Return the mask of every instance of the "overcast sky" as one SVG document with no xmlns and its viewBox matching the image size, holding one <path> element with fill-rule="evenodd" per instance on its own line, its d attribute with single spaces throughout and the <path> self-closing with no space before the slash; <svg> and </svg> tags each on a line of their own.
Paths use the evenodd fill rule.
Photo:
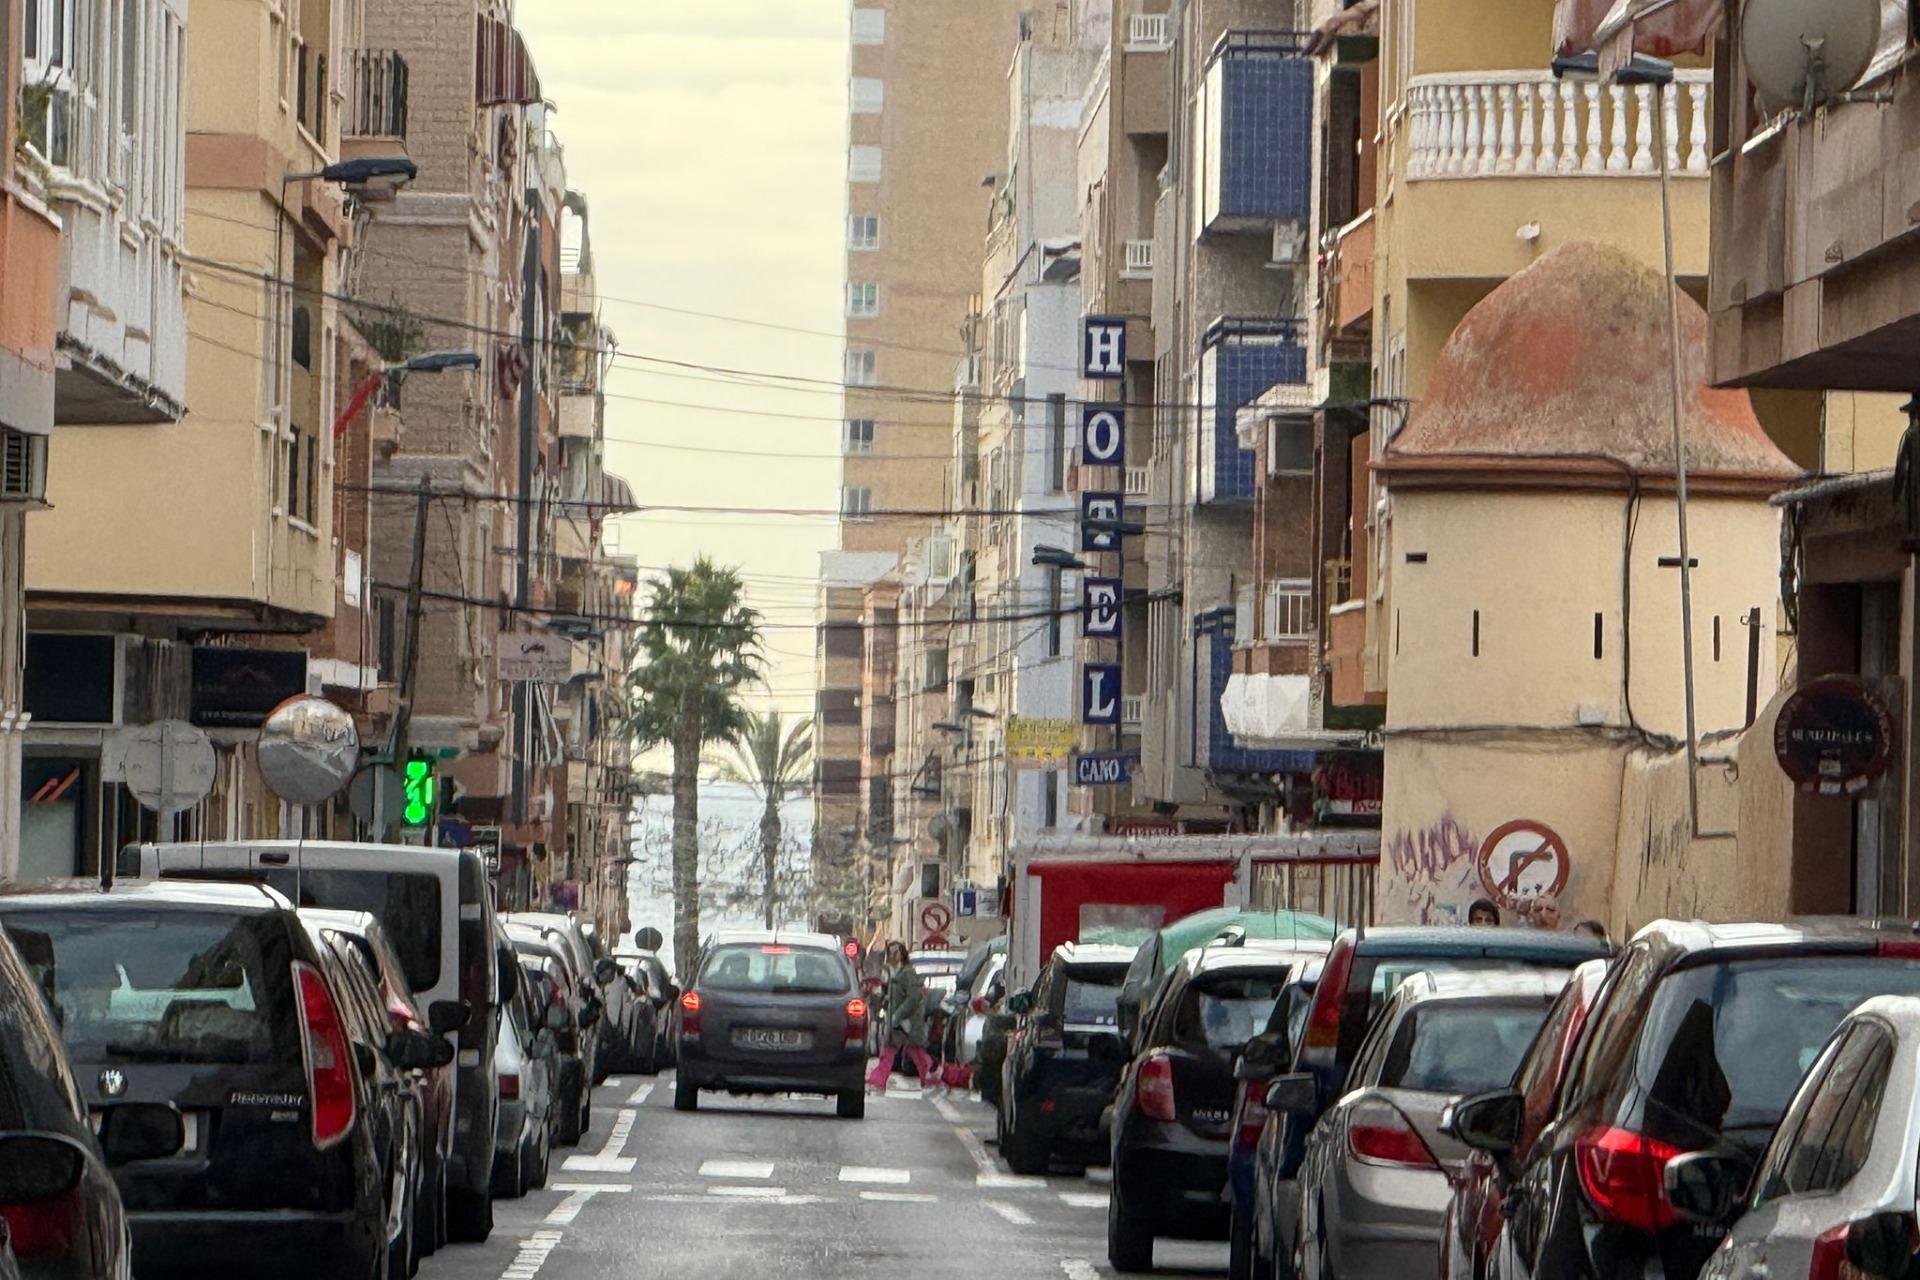
<svg viewBox="0 0 1920 1280">
<path fill-rule="evenodd" d="M 834 509 L 838 501 L 839 399 L 832 389 L 771 388 L 637 359 L 644 357 L 838 382 L 843 281 L 846 10 L 841 0 L 528 0 L 516 7 L 565 149 L 569 184 L 590 200 L 595 268 L 605 316 L 623 353 L 609 381 L 607 468 L 628 479 L 640 504 Z M 833 520 L 661 512 L 620 521 L 615 549 L 650 567 L 686 563 L 702 552 L 742 569 L 766 618 L 772 690 L 785 709 L 811 708 L 813 588 L 819 551 L 833 544 Z M 797 333 L 680 313 L 667 307 L 815 331 Z"/>
</svg>

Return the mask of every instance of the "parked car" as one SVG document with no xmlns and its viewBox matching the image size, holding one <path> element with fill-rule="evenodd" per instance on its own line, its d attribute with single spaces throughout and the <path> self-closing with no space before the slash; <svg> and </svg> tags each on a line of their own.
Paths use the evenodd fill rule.
<svg viewBox="0 0 1920 1280">
<path fill-rule="evenodd" d="M 954 1015 L 949 1029 L 949 1060 L 971 1067 L 978 1067 L 982 1040 L 987 1020 L 1000 1006 L 1007 994 L 1004 976 L 1007 962 L 1004 953 L 994 956 L 979 970 Z M 981 1079 L 977 1070 L 974 1078 Z"/>
<path fill-rule="evenodd" d="M 681 1111 L 695 1110 L 700 1090 L 723 1090 L 738 1094 L 792 1092 L 833 1095 L 841 1118 L 858 1119 L 864 1115 L 868 1008 L 853 971 L 837 940 L 829 935 L 780 931 L 730 931 L 724 940 L 705 947 L 696 975 L 680 998 L 674 1106 Z"/>
<path fill-rule="evenodd" d="M 557 1055 L 556 1029 L 566 1017 L 564 1005 L 550 1001 L 543 988 L 544 976 L 522 971 L 518 963 L 508 960 L 517 981 L 511 997 L 506 1003 L 496 1055 L 500 1094 L 494 1174 L 495 1195 L 520 1199 L 532 1189 L 546 1186 L 553 1143 L 553 1064 Z"/>
<path fill-rule="evenodd" d="M 475 851 L 364 843 L 274 840 L 250 842 L 128 846 L 119 857 L 119 874 L 128 879 L 247 881 L 270 886 L 297 905 L 369 912 L 379 919 L 399 956 L 413 992 L 436 1030 L 456 1047 L 455 1134 L 445 1172 L 448 1238 L 459 1241 L 484 1241 L 492 1231 L 491 1165 L 498 1092 L 493 1063 L 500 1013 L 500 979 L 493 947 L 493 898 L 485 864 Z"/>
<path fill-rule="evenodd" d="M 1234 940 L 1288 942 L 1331 941 L 1339 926 L 1322 916 L 1287 910 L 1256 911 L 1232 907 L 1220 907 L 1189 914 L 1151 933 L 1138 947 L 1131 962 L 1120 995 L 1121 1030 L 1130 1042 L 1136 1037 L 1144 1008 L 1167 974 L 1187 952 L 1225 937 Z"/>
<path fill-rule="evenodd" d="M 519 912 L 506 915 L 508 926 L 543 931 L 557 936 L 569 950 L 571 967 L 598 1005 L 593 1032 L 583 1048 L 589 1072 L 587 1089 L 604 1081 L 630 1042 L 629 1027 L 632 1014 L 628 989 L 616 963 L 599 953 L 582 922 L 562 913 Z"/>
<path fill-rule="evenodd" d="M 1804 1079 L 1752 1174 L 1742 1160 L 1714 1150 L 1680 1157 L 1668 1164 L 1667 1191 L 1679 1215 L 1709 1231 L 1731 1230 L 1703 1269 L 1704 1280 L 1745 1280 L 1756 1275 L 1885 1278 L 1911 1276 L 1916 1269 L 1915 1187 L 1920 1174 L 1920 1000 L 1908 995 L 1870 998 L 1841 1022 Z"/>
<path fill-rule="evenodd" d="M 445 1052 L 435 1051 L 433 1057 L 445 1059 L 436 1065 L 415 1068 L 421 1128 L 419 1139 L 421 1173 L 414 1236 L 422 1253 L 431 1254 L 446 1242 L 445 1171 L 453 1142 L 455 1077 L 452 1046 L 441 1043 Z M 325 926 L 340 940 L 353 947 L 375 981 L 380 1007 L 391 1031 L 438 1037 L 410 991 L 400 960 L 382 926 L 370 913 L 304 908 L 300 915 L 312 925 Z"/>
<path fill-rule="evenodd" d="M 1289 1070 L 1324 963 L 1324 955 L 1314 955 L 1293 969 L 1263 1028 L 1247 1042 L 1234 1066 L 1235 1092 L 1227 1161 L 1227 1191 L 1230 1222 L 1229 1280 L 1248 1280 L 1266 1273 L 1265 1263 L 1257 1270 L 1252 1247 L 1253 1198 L 1255 1153 L 1268 1113 L 1265 1100 L 1272 1078 Z"/>
<path fill-rule="evenodd" d="M 1582 963 L 1611 954 L 1607 942 L 1583 935 L 1511 928 L 1435 927 L 1383 927 L 1342 933 L 1328 954 L 1294 1055 L 1293 1070 L 1313 1075 L 1317 1101 L 1308 1112 L 1268 1115 L 1255 1152 L 1251 1251 L 1256 1259 L 1286 1275 L 1296 1247 L 1294 1214 L 1300 1202 L 1292 1183 L 1304 1153 L 1306 1137 L 1320 1113 L 1341 1095 L 1349 1067 L 1377 1012 L 1401 981 L 1415 972 L 1490 972 L 1519 969 L 1547 969 L 1564 978 Z"/>
<path fill-rule="evenodd" d="M 1009 1040 L 997 1116 L 998 1150 L 1016 1174 L 1043 1174 L 1055 1157 L 1079 1165 L 1103 1163 L 1106 1156 L 1102 1114 L 1111 1099 L 1126 1056 L 1118 1031 L 1116 1000 L 1132 951 L 1124 947 L 1068 943 L 1057 947 L 1030 990 L 1009 996 L 1009 1007 L 1020 1019 Z"/>
<path fill-rule="evenodd" d="M 178 1111 L 177 1144 L 166 1156 L 123 1166 L 114 1173 L 132 1224 L 133 1270 L 144 1279 L 170 1273 L 203 1274 L 214 1256 L 224 1272 L 382 1278 L 388 1276 L 391 1148 L 383 1145 L 374 1074 L 353 1038 L 356 1021 L 336 983 L 337 961 L 317 947 L 287 900 L 269 889 L 238 885 L 149 883 L 102 893 L 96 888 L 33 891 L 0 897 L 0 925 L 21 951 L 54 1012 L 81 1084 L 84 1105 L 108 1121 L 128 1104 Z"/>
<path fill-rule="evenodd" d="M 1887 928 L 1862 920 L 1821 920 L 1787 924 L 1710 925 L 1694 922 L 1657 921 L 1637 934 L 1606 977 L 1551 1117 L 1513 1179 L 1493 1273 L 1506 1279 L 1597 1280 L 1656 1266 L 1666 1280 L 1694 1280 L 1724 1234 L 1682 1218 L 1669 1194 L 1667 1170 L 1681 1155 L 1708 1149 L 1753 1166 L 1806 1073 L 1843 1017 L 1872 994 L 1920 994 L 1920 946 L 1907 926 Z M 1463 1141 L 1498 1157 L 1511 1157 L 1523 1120 L 1522 1099 L 1510 1088 L 1462 1101 L 1454 1110 L 1452 1129 Z"/>
<path fill-rule="evenodd" d="M 364 1101 L 372 1121 L 387 1186 L 384 1237 L 388 1253 L 387 1274 L 391 1278 L 412 1277 L 422 1257 L 417 1229 L 423 1197 L 423 1134 L 426 1128 L 424 1070 L 451 1065 L 453 1047 L 422 1029 L 393 1028 L 378 989 L 378 975 L 351 940 L 337 925 L 302 912 L 302 921 L 312 938 L 325 976 L 333 991 L 349 1045 L 365 1087 Z"/>
<path fill-rule="evenodd" d="M 1321 1115 L 1310 1135 L 1296 1183 L 1299 1221 L 1294 1272 L 1302 1280 L 1328 1280 L 1337 1275 L 1390 1275 L 1399 1280 L 1437 1279 L 1442 1217 L 1450 1199 L 1449 1174 L 1463 1164 L 1468 1148 L 1441 1128 L 1442 1117 L 1455 1098 L 1510 1080 L 1566 980 L 1559 973 L 1421 973 L 1398 984 L 1360 1047 L 1339 1099 Z M 1270 1087 L 1269 1105 L 1273 1110 L 1308 1109 L 1317 1104 L 1317 1082 L 1307 1073 L 1283 1076 Z"/>
<path fill-rule="evenodd" d="M 1558 1089 L 1608 967 L 1608 961 L 1596 960 L 1580 965 L 1569 980 L 1515 1074 L 1512 1087 L 1523 1097 L 1523 1117 L 1517 1142 L 1506 1162 L 1524 1161 L 1549 1116 Z M 1488 1280 L 1492 1256 L 1504 1219 L 1502 1207 L 1507 1192 L 1501 1162 L 1485 1152 L 1470 1149 L 1463 1164 L 1450 1172 L 1451 1197 L 1443 1217 L 1439 1271 L 1444 1280 Z"/>
<path fill-rule="evenodd" d="M 659 1069 L 658 1054 L 659 1025 L 665 1000 L 664 991 L 657 985 L 651 972 L 627 957 L 615 955 L 614 960 L 620 969 L 630 994 L 632 1042 L 625 1053 L 625 1069 L 644 1075 L 656 1075 Z"/>
<path fill-rule="evenodd" d="M 635 947 L 615 950 L 615 959 L 632 973 L 646 978 L 646 998 L 653 1006 L 651 1055 L 639 1068 L 647 1075 L 672 1065 L 672 1017 L 680 992 L 668 968 L 657 952 Z"/>
<path fill-rule="evenodd" d="M 972 1059 L 963 1055 L 959 1036 L 978 977 L 998 960 L 1004 962 L 1006 939 L 1003 935 L 969 949 L 961 968 L 956 972 L 954 989 L 943 998 L 942 1021 L 943 1037 L 939 1044 L 941 1056 L 949 1062 L 966 1062 Z"/>
<path fill-rule="evenodd" d="M 590 1127 L 593 1065 L 599 1042 L 594 1032 L 603 1008 L 592 984 L 584 980 L 575 966 L 575 953 L 556 931 L 517 923 L 508 917 L 504 929 L 524 971 L 531 959 L 546 977 L 547 1008 L 564 1010 L 564 1017 L 555 1016 L 549 1024 L 557 1028 L 557 1053 L 554 1089 L 555 1138 L 560 1145 L 575 1145 Z"/>
<path fill-rule="evenodd" d="M 88 1108 L 35 974 L 45 975 L 51 967 L 43 950 L 32 971 L 0 932 L 0 1278 L 14 1280 L 130 1280 L 132 1247 L 128 1216 L 109 1164 L 173 1157 L 185 1140 L 181 1115 L 169 1104 L 127 1102 L 104 1110 L 97 1139 L 89 1120 Z"/>
<path fill-rule="evenodd" d="M 1266 1025 L 1296 971 L 1319 958 L 1325 943 L 1297 951 L 1289 944 L 1239 942 L 1190 950 L 1168 974 L 1144 1012 L 1139 1032 L 1112 1099 L 1108 1237 L 1109 1262 L 1119 1271 L 1150 1270 L 1156 1236 L 1219 1240 L 1228 1237 L 1230 1221 L 1226 1189 L 1235 1087 L 1234 1064 L 1250 1039 Z"/>
</svg>

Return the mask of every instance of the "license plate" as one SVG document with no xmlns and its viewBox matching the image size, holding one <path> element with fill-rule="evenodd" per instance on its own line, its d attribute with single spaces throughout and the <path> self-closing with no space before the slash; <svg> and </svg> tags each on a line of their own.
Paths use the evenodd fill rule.
<svg viewBox="0 0 1920 1280">
<path fill-rule="evenodd" d="M 812 1042 L 811 1033 L 803 1030 L 763 1028 L 742 1028 L 734 1030 L 732 1039 L 735 1046 L 745 1048 L 761 1050 L 801 1050 L 809 1048 Z"/>
</svg>

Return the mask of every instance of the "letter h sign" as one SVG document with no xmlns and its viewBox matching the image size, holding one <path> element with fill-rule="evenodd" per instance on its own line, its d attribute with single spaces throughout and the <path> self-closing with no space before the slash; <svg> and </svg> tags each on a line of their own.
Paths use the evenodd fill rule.
<svg viewBox="0 0 1920 1280">
<path fill-rule="evenodd" d="M 1117 380 L 1126 377 L 1126 323 L 1123 317 L 1088 316 L 1084 321 L 1083 364 L 1082 376 L 1090 380 Z"/>
</svg>

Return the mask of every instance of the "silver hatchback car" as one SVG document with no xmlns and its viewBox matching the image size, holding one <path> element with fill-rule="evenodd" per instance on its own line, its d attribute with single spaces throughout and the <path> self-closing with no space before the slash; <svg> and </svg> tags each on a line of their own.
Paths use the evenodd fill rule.
<svg viewBox="0 0 1920 1280">
<path fill-rule="evenodd" d="M 1738 1216 L 1702 1273 L 1702 1280 L 1747 1280 L 1750 1276 L 1902 1278 L 1920 1269 L 1915 1246 L 1916 1185 L 1920 1180 L 1920 997 L 1878 996 L 1864 1002 L 1841 1022 L 1814 1062 L 1751 1175 L 1736 1157 L 1717 1151 L 1684 1156 L 1670 1162 L 1666 1175 L 1669 1198 L 1684 1217 L 1713 1229 Z"/>
<path fill-rule="evenodd" d="M 1415 973 L 1402 982 L 1378 1014 L 1357 1054 L 1343 1095 L 1321 1118 L 1310 1135 L 1298 1182 L 1300 1231 L 1296 1257 L 1299 1280 L 1328 1280 L 1333 1276 L 1391 1276 L 1398 1280 L 1430 1280 L 1437 1276 L 1443 1216 L 1452 1194 L 1448 1174 L 1462 1166 L 1468 1149 L 1441 1130 L 1446 1109 L 1459 1096 L 1501 1086 L 1510 1080 L 1568 976 L 1557 972 L 1522 971 L 1506 973 Z M 1288 1111 L 1311 1098 L 1308 1077 L 1281 1077 L 1270 1091 L 1269 1101 Z"/>
</svg>

